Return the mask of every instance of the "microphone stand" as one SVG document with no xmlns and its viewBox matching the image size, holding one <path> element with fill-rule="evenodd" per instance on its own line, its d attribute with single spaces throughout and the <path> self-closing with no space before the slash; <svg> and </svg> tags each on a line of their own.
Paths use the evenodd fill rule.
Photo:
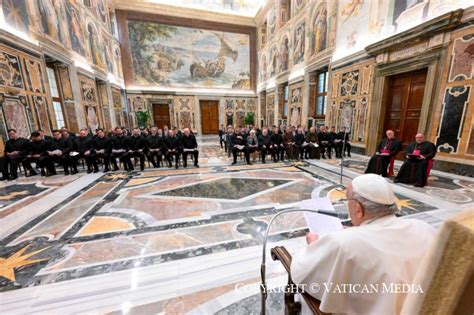
<svg viewBox="0 0 474 315">
<path fill-rule="evenodd" d="M 347 127 L 344 133 L 343 143 L 341 155 L 341 162 L 340 179 L 340 185 L 342 185 L 343 175 L 344 159 L 346 143 L 347 129 Z"/>
<path fill-rule="evenodd" d="M 322 214 L 330 215 L 331 212 L 326 211 L 322 210 L 295 209 L 287 209 L 289 210 L 284 210 L 274 215 L 269 222 L 265 234 L 263 242 L 262 259 L 260 271 L 261 273 L 261 283 L 260 287 L 261 295 L 261 315 L 265 315 L 266 307 L 267 291 L 266 276 L 265 278 L 266 268 L 266 247 L 270 229 L 272 224 L 277 217 L 283 214 L 293 212 L 312 212 Z M 334 214 L 339 217 L 337 213 Z"/>
</svg>

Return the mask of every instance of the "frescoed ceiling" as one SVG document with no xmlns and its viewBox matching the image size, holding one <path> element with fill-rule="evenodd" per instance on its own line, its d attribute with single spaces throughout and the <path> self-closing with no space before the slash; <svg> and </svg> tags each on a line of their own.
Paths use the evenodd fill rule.
<svg viewBox="0 0 474 315">
<path fill-rule="evenodd" d="M 266 0 L 175 0 L 171 1 L 167 0 L 151 0 L 148 2 L 155 3 L 176 6 L 210 11 L 213 12 L 238 15 L 250 17 L 254 17 L 259 9 L 266 3 Z"/>
</svg>

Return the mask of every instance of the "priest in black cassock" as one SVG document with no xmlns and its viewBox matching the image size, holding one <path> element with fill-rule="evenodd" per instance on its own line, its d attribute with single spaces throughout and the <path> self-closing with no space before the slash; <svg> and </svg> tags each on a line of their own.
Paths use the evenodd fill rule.
<svg viewBox="0 0 474 315">
<path fill-rule="evenodd" d="M 368 166 L 365 173 L 373 173 L 387 177 L 387 169 L 390 163 L 392 157 L 396 156 L 396 154 L 400 151 L 402 147 L 400 142 L 396 139 L 393 130 L 386 130 L 386 138 L 382 139 L 377 148 L 376 152 L 369 161 Z"/>
<path fill-rule="evenodd" d="M 396 183 L 401 183 L 412 184 L 417 187 L 422 187 L 426 185 L 427 179 L 427 169 L 430 160 L 434 158 L 436 151 L 435 145 L 429 141 L 425 141 L 425 136 L 420 133 L 415 136 L 415 142 L 410 144 L 405 151 L 405 161 L 399 171 L 397 176 L 394 181 Z"/>
</svg>

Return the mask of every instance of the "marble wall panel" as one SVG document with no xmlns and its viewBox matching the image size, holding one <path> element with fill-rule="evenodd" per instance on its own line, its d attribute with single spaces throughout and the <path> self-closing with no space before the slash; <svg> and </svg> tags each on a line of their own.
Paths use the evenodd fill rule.
<svg viewBox="0 0 474 315">
<path fill-rule="evenodd" d="M 24 61 L 27 77 L 29 88 L 30 91 L 40 93 L 45 93 L 45 91 L 42 73 L 42 69 L 40 63 L 34 60 L 29 60 L 25 59 Z"/>
<path fill-rule="evenodd" d="M 471 90 L 471 86 L 455 86 L 446 90 L 444 103 L 443 106 L 443 114 L 438 136 L 436 143 L 437 149 L 442 152 L 449 153 L 454 153 L 457 151 L 460 137 L 460 132 L 463 126 L 462 121 L 464 117 Z"/>
<path fill-rule="evenodd" d="M 44 130 L 46 134 L 51 134 L 51 121 L 48 109 L 48 105 L 47 100 L 45 97 L 37 96 L 32 96 L 34 106 L 37 114 L 39 127 Z"/>
<path fill-rule="evenodd" d="M 27 109 L 26 98 L 22 97 L 23 98 L 5 98 L 2 104 L 2 110 L 8 129 L 15 129 L 20 137 L 29 138 L 31 131 L 28 121 L 30 120 L 28 116 Z"/>
<path fill-rule="evenodd" d="M 20 89 L 24 89 L 24 86 L 22 74 L 20 62 L 18 56 L 13 55 L 3 51 L 0 51 L 0 86 L 2 86 Z"/>
<path fill-rule="evenodd" d="M 468 35 L 461 37 L 454 40 L 452 51 L 451 67 L 449 75 L 449 81 L 452 82 L 453 81 L 468 80 L 473 78 L 474 66 L 472 61 L 474 57 L 474 35 Z"/>
</svg>

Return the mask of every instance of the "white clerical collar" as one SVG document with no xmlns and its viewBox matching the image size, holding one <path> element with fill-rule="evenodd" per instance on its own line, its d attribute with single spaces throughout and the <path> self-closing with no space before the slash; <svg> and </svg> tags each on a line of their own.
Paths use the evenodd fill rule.
<svg viewBox="0 0 474 315">
<path fill-rule="evenodd" d="M 392 219 L 395 219 L 396 217 L 395 215 L 389 214 L 391 215 L 387 215 L 380 217 L 366 220 L 361 223 L 360 222 L 360 226 L 365 225 L 376 223 L 378 224 L 381 223 L 388 221 Z"/>
</svg>

